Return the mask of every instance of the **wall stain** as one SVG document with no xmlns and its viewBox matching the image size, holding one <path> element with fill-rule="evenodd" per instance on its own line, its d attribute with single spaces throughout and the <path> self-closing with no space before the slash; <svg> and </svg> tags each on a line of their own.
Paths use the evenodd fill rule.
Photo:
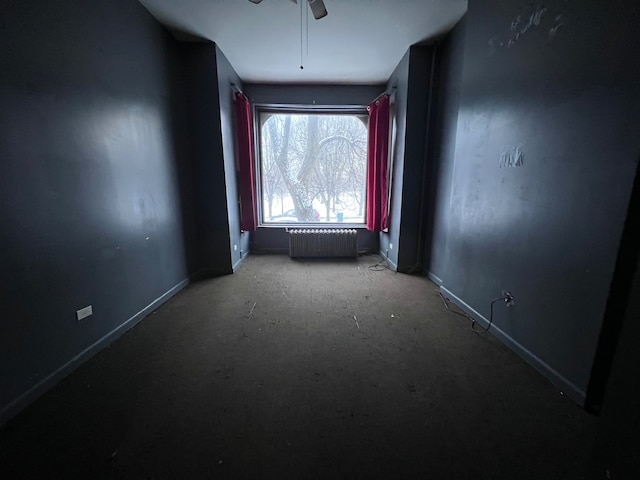
<svg viewBox="0 0 640 480">
<path fill-rule="evenodd" d="M 548 33 L 549 37 L 549 38 L 553 38 L 557 33 L 560 28 L 563 25 L 562 20 L 562 14 L 560 14 L 555 17 L 555 22 L 554 26 L 550 28 Z"/>
<path fill-rule="evenodd" d="M 488 40 L 488 45 L 490 49 L 490 54 L 493 54 L 500 50 L 509 49 L 515 46 L 526 35 L 532 30 L 540 27 L 548 30 L 546 38 L 552 39 L 557 35 L 560 29 L 564 24 L 564 18 L 563 13 L 559 13 L 552 17 L 548 8 L 542 5 L 539 5 L 522 14 L 516 15 L 511 21 L 508 29 L 503 34 L 494 36 Z"/>
<path fill-rule="evenodd" d="M 521 146 L 517 146 L 515 147 L 504 147 L 501 154 L 500 159 L 499 166 L 500 168 L 507 167 L 511 167 L 516 168 L 524 166 L 524 148 Z"/>
</svg>

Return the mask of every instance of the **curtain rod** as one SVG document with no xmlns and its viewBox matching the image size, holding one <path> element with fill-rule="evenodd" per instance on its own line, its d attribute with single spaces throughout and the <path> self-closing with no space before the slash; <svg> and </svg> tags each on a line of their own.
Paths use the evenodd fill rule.
<svg viewBox="0 0 640 480">
<path fill-rule="evenodd" d="M 397 88 L 395 86 L 386 90 L 376 97 L 373 101 L 374 102 L 380 99 L 382 96 L 387 95 L 391 96 L 392 95 L 395 93 Z"/>
<path fill-rule="evenodd" d="M 243 91 L 234 83 L 230 83 L 231 87 L 234 92 L 239 93 L 244 95 Z"/>
</svg>

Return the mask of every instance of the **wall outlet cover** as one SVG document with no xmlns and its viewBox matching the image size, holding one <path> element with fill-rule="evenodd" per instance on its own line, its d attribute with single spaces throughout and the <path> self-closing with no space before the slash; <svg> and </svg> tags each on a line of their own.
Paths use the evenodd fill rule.
<svg viewBox="0 0 640 480">
<path fill-rule="evenodd" d="M 90 304 L 89 306 L 88 306 L 76 311 L 76 316 L 78 321 L 82 320 L 93 314 L 92 307 Z"/>
</svg>

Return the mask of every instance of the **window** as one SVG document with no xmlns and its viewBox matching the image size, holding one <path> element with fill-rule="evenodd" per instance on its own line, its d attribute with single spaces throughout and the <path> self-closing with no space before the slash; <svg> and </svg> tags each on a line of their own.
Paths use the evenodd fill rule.
<svg viewBox="0 0 640 480">
<path fill-rule="evenodd" d="M 366 110 L 356 111 L 312 111 L 273 109 L 259 109 L 259 176 L 262 224 L 313 224 L 334 223 L 363 224 L 365 220 L 366 204 L 367 127 L 368 117 Z"/>
</svg>

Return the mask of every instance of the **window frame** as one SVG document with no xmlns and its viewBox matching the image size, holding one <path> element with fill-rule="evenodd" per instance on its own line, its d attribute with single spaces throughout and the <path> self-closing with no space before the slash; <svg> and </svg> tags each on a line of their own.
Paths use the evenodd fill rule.
<svg viewBox="0 0 640 480">
<path fill-rule="evenodd" d="M 368 119 L 365 126 L 369 129 L 367 105 L 325 105 L 303 104 L 259 103 L 254 103 L 253 108 L 254 138 L 254 161 L 256 200 L 256 209 L 258 217 L 258 228 L 276 228 L 280 229 L 307 228 L 337 228 L 366 229 L 366 206 L 367 190 L 366 182 L 368 167 L 368 152 L 365 158 L 364 213 L 363 223 L 339 222 L 264 222 L 263 199 L 262 156 L 262 145 L 261 141 L 262 131 L 261 118 L 263 113 L 318 114 L 332 114 L 353 115 Z"/>
</svg>

